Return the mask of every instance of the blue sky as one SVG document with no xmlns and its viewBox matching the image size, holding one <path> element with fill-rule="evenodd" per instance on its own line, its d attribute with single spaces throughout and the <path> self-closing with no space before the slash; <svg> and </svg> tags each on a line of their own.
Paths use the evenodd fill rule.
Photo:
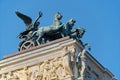
<svg viewBox="0 0 120 80">
<path fill-rule="evenodd" d="M 88 42 L 92 47 L 91 55 L 93 55 L 103 66 L 107 68 L 119 79 L 120 79 L 120 62 L 119 64 L 120 58 L 120 0 L 54 0 L 56 1 L 50 0 L 4 0 L 0 0 L 0 31 L 0 60 L 5 55 L 17 52 L 18 45 L 21 40 L 17 38 L 16 38 L 18 34 L 26 28 L 25 24 L 16 16 L 15 11 L 19 11 L 31 17 L 33 20 L 34 21 L 38 15 L 38 12 L 41 11 L 43 12 L 43 15 L 41 19 L 40 20 L 41 23 L 39 27 L 42 26 L 51 25 L 53 22 L 53 17 L 55 13 L 59 11 L 63 15 L 62 22 L 65 23 L 71 18 L 73 18 L 77 21 L 74 27 L 80 26 L 86 29 L 86 33 L 84 35 L 82 39 L 83 42 Z"/>
</svg>

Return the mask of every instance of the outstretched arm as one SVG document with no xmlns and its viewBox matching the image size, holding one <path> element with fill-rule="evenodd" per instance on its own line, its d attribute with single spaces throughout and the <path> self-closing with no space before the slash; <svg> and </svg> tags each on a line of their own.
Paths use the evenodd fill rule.
<svg viewBox="0 0 120 80">
<path fill-rule="evenodd" d="M 38 22 L 39 18 L 43 16 L 41 15 L 43 15 L 41 11 L 40 11 L 38 16 L 34 23 L 34 25 Z"/>
</svg>

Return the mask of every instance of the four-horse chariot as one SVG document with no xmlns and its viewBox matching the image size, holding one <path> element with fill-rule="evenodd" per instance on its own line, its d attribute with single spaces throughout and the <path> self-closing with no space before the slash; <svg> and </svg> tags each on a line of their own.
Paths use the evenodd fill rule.
<svg viewBox="0 0 120 80">
<path fill-rule="evenodd" d="M 43 15 L 41 14 L 43 13 L 39 12 L 39 16 L 38 17 L 34 23 L 33 25 L 32 23 L 32 19 L 29 17 L 19 12 L 16 12 L 17 16 L 21 18 L 23 20 L 27 27 L 27 29 L 19 34 L 18 37 L 18 38 L 23 39 L 23 41 L 19 43 L 19 51 L 25 50 L 31 48 L 42 44 L 51 41 L 64 37 L 69 36 L 74 39 L 78 40 L 82 37 L 85 32 L 85 29 L 83 28 L 77 27 L 79 28 L 73 29 L 74 23 L 77 22 L 73 19 L 71 19 L 65 24 L 64 24 L 61 22 L 62 16 L 59 12 L 56 13 L 54 17 L 54 21 L 52 25 L 38 28 L 38 27 L 40 23 L 39 21 L 38 23 L 38 19 Z"/>
</svg>

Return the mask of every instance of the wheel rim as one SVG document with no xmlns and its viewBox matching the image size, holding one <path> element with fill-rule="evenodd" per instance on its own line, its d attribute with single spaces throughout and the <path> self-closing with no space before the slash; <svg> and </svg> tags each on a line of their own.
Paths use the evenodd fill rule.
<svg viewBox="0 0 120 80">
<path fill-rule="evenodd" d="M 24 50 L 29 49 L 35 46 L 34 42 L 32 41 L 27 41 L 25 42 L 24 42 L 20 48 L 20 51 Z"/>
</svg>

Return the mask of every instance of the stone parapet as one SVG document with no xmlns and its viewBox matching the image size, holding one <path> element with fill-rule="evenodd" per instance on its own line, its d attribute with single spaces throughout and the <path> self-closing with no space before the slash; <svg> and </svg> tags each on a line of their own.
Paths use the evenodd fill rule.
<svg viewBox="0 0 120 80">
<path fill-rule="evenodd" d="M 68 37 L 64 37 L 66 38 L 59 39 L 52 42 L 38 46 L 29 50 L 27 50 L 13 54 L 8 55 L 4 57 L 4 59 L 0 61 L 0 80 L 96 80 L 112 80 L 113 76 L 114 77 L 111 73 L 98 63 L 98 61 L 91 56 L 83 47 L 78 41 L 71 39 Z"/>
</svg>

